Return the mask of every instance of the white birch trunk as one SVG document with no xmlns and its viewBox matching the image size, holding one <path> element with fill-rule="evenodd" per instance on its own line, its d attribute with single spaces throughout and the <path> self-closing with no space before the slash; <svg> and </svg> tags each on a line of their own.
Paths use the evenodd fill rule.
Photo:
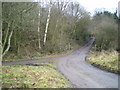
<svg viewBox="0 0 120 90">
<path fill-rule="evenodd" d="M 11 38 L 13 33 L 13 30 L 12 30 L 9 36 L 8 41 L 8 45 L 5 51 L 3 52 L 2 56 L 4 56 L 8 51 L 10 47 Z"/>
<path fill-rule="evenodd" d="M 8 28 L 4 39 L 3 48 L 4 49 L 7 39 L 10 26 L 9 22 L 8 24 Z"/>
<path fill-rule="evenodd" d="M 47 21 L 45 30 L 44 39 L 44 46 L 46 42 L 46 40 L 48 29 L 50 18 L 51 9 L 51 5 L 50 5 L 48 13 Z"/>
</svg>

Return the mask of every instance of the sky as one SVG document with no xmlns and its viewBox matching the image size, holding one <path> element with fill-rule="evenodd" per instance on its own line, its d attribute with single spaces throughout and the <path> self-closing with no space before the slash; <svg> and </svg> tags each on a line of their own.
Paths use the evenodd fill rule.
<svg viewBox="0 0 120 90">
<path fill-rule="evenodd" d="M 118 9 L 118 3 L 120 0 L 59 0 L 62 1 L 68 1 L 66 2 L 71 1 L 76 1 L 80 3 L 87 11 L 91 13 L 91 15 L 93 15 L 95 10 L 97 9 L 104 8 L 104 10 L 110 11 L 111 12 L 115 12 L 116 10 L 117 7 Z M 24 1 L 30 1 L 28 0 L 1 0 L 4 1 L 21 1 L 19 2 Z M 33 1 L 51 1 L 49 0 L 30 0 Z M 54 1 L 60 1 L 58 0 L 51 0 Z"/>
<path fill-rule="evenodd" d="M 117 7 L 118 9 L 118 3 L 120 0 L 73 0 L 79 2 L 85 9 L 93 15 L 95 10 L 100 8 L 104 8 L 106 10 L 111 12 L 115 12 L 116 10 Z"/>
<path fill-rule="evenodd" d="M 103 10 L 106 10 L 109 11 L 113 13 L 116 11 L 116 8 L 118 8 L 118 3 L 120 0 L 60 0 L 60 1 L 66 1 L 66 2 L 73 1 L 74 2 L 75 1 L 79 2 L 86 10 L 91 13 L 91 15 L 93 15 L 96 9 L 101 9 L 102 8 Z M 35 1 L 44 1 L 44 0 L 35 0 Z M 52 1 L 59 1 L 59 0 L 52 0 Z M 49 0 L 45 0 L 45 1 L 49 1 Z M 103 8 L 104 8 L 104 9 Z"/>
</svg>

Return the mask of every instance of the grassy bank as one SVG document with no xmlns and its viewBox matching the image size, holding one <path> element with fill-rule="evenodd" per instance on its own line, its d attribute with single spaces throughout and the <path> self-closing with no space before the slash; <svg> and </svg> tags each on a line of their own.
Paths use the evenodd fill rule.
<svg viewBox="0 0 120 90">
<path fill-rule="evenodd" d="M 68 80 L 63 76 L 55 69 L 57 67 L 51 63 L 39 63 L 41 64 L 36 64 L 39 66 L 25 65 L 21 65 L 7 66 L 3 66 L 2 69 L 3 74 L 2 81 L 3 79 L 2 83 L 3 88 L 66 88 L 70 86 Z"/>
<path fill-rule="evenodd" d="M 9 52 L 9 53 L 5 55 L 5 58 L 4 56 L 2 61 L 13 61 L 26 60 L 36 59 L 47 58 L 61 56 L 63 56 L 70 53 L 76 49 L 77 48 L 75 48 L 71 50 L 67 50 L 62 52 L 49 54 L 42 54 L 38 52 L 34 52 L 34 54 L 29 52 L 29 55 L 23 54 L 25 55 L 16 55 L 12 53 Z M 78 46 L 77 47 L 78 49 Z"/>
<path fill-rule="evenodd" d="M 120 70 L 118 68 L 118 53 L 115 51 L 114 51 L 110 53 L 106 52 L 101 52 L 97 53 L 97 55 L 95 56 L 91 56 L 87 58 L 87 61 L 91 63 L 93 65 L 105 70 L 116 73 L 120 72 Z"/>
</svg>

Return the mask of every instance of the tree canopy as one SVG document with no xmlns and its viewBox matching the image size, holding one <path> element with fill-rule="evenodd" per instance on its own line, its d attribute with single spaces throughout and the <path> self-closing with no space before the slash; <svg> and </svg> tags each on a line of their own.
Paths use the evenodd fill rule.
<svg viewBox="0 0 120 90">
<path fill-rule="evenodd" d="M 7 2 L 3 2 L 2 5 L 2 39 L 2 51 L 3 57 L 7 57 L 8 52 L 13 54 L 13 56 L 20 56 L 18 57 L 28 56 L 28 57 L 39 53 L 39 55 L 42 54 L 48 54 L 57 53 L 75 48 L 77 44 L 78 45 L 81 45 L 88 40 L 91 34 L 95 35 L 96 41 L 96 46 L 97 50 L 101 50 L 116 49 L 117 47 L 117 36 L 118 30 L 117 32 L 118 24 L 118 19 L 117 12 L 113 13 L 107 12 L 109 11 L 100 12 L 96 12 L 96 13 L 92 18 L 90 15 L 79 3 L 75 2 L 64 2 L 61 1 L 57 2 Z"/>
</svg>

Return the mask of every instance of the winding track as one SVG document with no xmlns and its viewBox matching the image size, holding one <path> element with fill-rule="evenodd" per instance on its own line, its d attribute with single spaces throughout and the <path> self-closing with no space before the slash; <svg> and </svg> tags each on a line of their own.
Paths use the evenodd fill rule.
<svg viewBox="0 0 120 90">
<path fill-rule="evenodd" d="M 67 55 L 60 57 L 47 58 L 36 60 L 27 60 L 21 61 L 5 62 L 1 63 L 4 65 L 24 64 L 28 64 L 33 63 L 45 62 L 48 61 L 52 59 L 59 59 L 60 61 L 58 63 L 58 70 L 67 77 L 74 86 L 74 87 L 79 88 L 118 88 L 118 75 L 98 69 L 86 62 L 85 63 L 85 58 L 88 54 L 88 52 L 92 45 L 95 40 L 95 38 L 92 38 L 88 43 L 79 49 L 68 55 Z"/>
<path fill-rule="evenodd" d="M 88 54 L 88 52 L 92 45 L 95 39 L 96 38 L 92 38 L 87 44 L 73 53 L 67 56 L 62 58 L 58 64 L 58 67 L 61 72 L 70 80 L 75 87 L 80 88 L 118 88 L 118 76 L 119 75 L 115 74 L 101 70 L 101 69 L 96 68 L 85 61 L 85 58 Z"/>
</svg>

